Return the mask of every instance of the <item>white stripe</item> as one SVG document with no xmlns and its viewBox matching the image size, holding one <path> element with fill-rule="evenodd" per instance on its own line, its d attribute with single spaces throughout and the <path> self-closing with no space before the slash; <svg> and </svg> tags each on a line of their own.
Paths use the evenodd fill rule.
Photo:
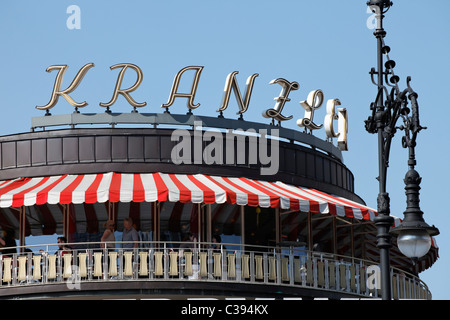
<svg viewBox="0 0 450 320">
<path fill-rule="evenodd" d="M 68 175 L 54 187 L 48 192 L 48 197 L 47 202 L 50 204 L 55 204 L 59 203 L 60 199 L 60 193 L 72 183 L 77 177 L 77 175 Z"/>
<path fill-rule="evenodd" d="M 40 186 L 25 194 L 24 201 L 24 205 L 27 206 L 31 206 L 37 203 L 36 202 L 37 193 L 44 189 L 59 179 L 62 176 L 51 176 L 47 181 Z"/>
<path fill-rule="evenodd" d="M 87 189 L 91 186 L 95 179 L 97 175 L 96 174 L 93 174 L 89 175 L 85 175 L 82 180 L 77 187 L 73 190 L 72 195 L 72 202 L 75 204 L 80 204 L 85 202 L 85 196 Z"/>
<path fill-rule="evenodd" d="M 223 189 L 218 185 L 203 175 L 201 174 L 195 174 L 197 175 L 193 175 L 193 177 L 202 183 L 207 187 L 213 191 L 214 191 L 215 195 L 215 202 L 220 204 L 221 203 L 225 203 L 226 201 L 226 191 Z"/>
<path fill-rule="evenodd" d="M 114 173 L 111 172 L 104 174 L 100 183 L 97 190 L 97 202 L 103 203 L 109 200 L 109 190 L 111 183 L 113 174 Z"/>
<path fill-rule="evenodd" d="M 270 207 L 270 196 L 269 196 L 261 191 L 260 191 L 246 183 L 238 178 L 229 178 L 232 182 L 249 191 L 250 192 L 258 195 L 258 203 L 260 207 L 264 207 L 265 208 Z"/>
<path fill-rule="evenodd" d="M 290 188 L 287 187 L 289 186 L 285 184 L 278 181 L 274 183 L 276 186 L 285 189 L 287 189 L 287 191 L 283 190 L 280 191 L 286 193 L 292 198 L 294 198 L 298 200 L 299 204 L 299 210 L 302 212 L 309 212 L 310 210 L 310 201 L 301 197 Z"/>
<path fill-rule="evenodd" d="M 299 210 L 302 212 L 310 212 L 310 202 L 309 198 L 305 199 L 304 197 L 300 197 L 298 193 L 295 192 L 296 187 L 289 186 L 281 182 L 278 181 L 274 183 L 276 184 L 276 185 L 283 188 L 283 189 L 287 189 L 287 191 L 281 190 L 286 193 L 288 193 L 290 197 L 296 198 L 299 202 Z"/>
<path fill-rule="evenodd" d="M 269 190 L 280 197 L 280 207 L 283 209 L 290 209 L 290 197 L 285 195 L 287 192 L 283 190 L 278 189 L 278 187 L 274 184 L 272 184 L 266 181 L 262 181 L 258 180 L 256 183 L 262 184 L 264 186 L 260 186 Z M 309 205 L 308 203 L 308 207 L 309 209 Z"/>
<path fill-rule="evenodd" d="M 351 208 L 353 212 L 354 217 L 357 219 L 363 219 L 362 213 L 360 209 L 354 206 L 352 206 L 344 202 L 340 199 L 336 197 L 330 196 L 332 195 L 322 194 L 312 190 L 309 191 L 313 193 L 319 197 L 323 198 L 335 204 L 336 206 L 337 215 L 340 216 L 344 217 L 345 215 L 345 207 Z M 344 200 L 347 201 L 347 199 Z"/>
<path fill-rule="evenodd" d="M 153 174 L 140 174 L 141 179 L 144 190 L 145 197 L 145 201 L 148 202 L 154 202 L 158 200 L 158 192 L 154 178 Z"/>
<path fill-rule="evenodd" d="M 128 202 L 132 201 L 133 197 L 134 174 L 121 174 L 121 178 L 120 193 L 119 198 L 121 202 Z"/>
<path fill-rule="evenodd" d="M 341 217 L 345 217 L 345 208 L 343 206 L 336 204 L 335 203 L 336 211 L 336 215 Z"/>
<path fill-rule="evenodd" d="M 401 219 L 397 217 L 393 216 L 390 217 L 394 218 L 394 226 L 396 227 L 400 225 L 401 223 Z"/>
<path fill-rule="evenodd" d="M 14 183 L 15 183 L 21 179 L 22 178 L 17 178 L 19 179 L 14 179 L 7 182 L 2 182 L 4 183 L 0 185 L 0 189 L 4 188 Z"/>
<path fill-rule="evenodd" d="M 166 174 L 160 173 L 160 176 L 163 181 L 167 187 L 169 191 L 168 196 L 169 201 L 174 202 L 176 202 L 180 200 L 180 192 L 168 174 Z"/>
<path fill-rule="evenodd" d="M 277 182 L 277 185 L 278 184 L 298 195 L 304 198 L 306 198 L 310 200 L 310 201 L 314 201 L 318 202 L 319 206 L 319 212 L 323 214 L 329 213 L 329 203 L 320 198 L 317 197 L 306 192 L 301 188 L 300 187 L 296 187 L 282 183 L 283 182 Z"/>
<path fill-rule="evenodd" d="M 248 197 L 247 193 L 243 192 L 231 185 L 221 177 L 219 176 L 211 176 L 211 178 L 212 178 L 219 183 L 222 184 L 234 192 L 235 192 L 236 196 L 236 204 L 239 205 L 247 205 L 248 203 Z"/>
<path fill-rule="evenodd" d="M 361 209 L 356 207 L 352 207 L 354 217 L 357 219 L 361 220 L 363 219 L 363 215 Z"/>
<path fill-rule="evenodd" d="M 19 187 L 9 191 L 1 196 L 0 199 L 0 206 L 3 207 L 8 207 L 12 206 L 13 201 L 13 197 L 14 195 L 19 193 L 22 191 L 34 186 L 40 182 L 43 178 L 32 178 L 27 182 L 23 185 Z"/>
<path fill-rule="evenodd" d="M 196 186 L 187 176 L 188 175 L 175 174 L 176 178 L 187 188 L 191 191 L 191 202 L 194 203 L 202 203 L 203 201 L 203 190 Z"/>
<path fill-rule="evenodd" d="M 15 181 L 16 180 L 4 180 L 6 181 L 1 181 L 0 184 L 0 189 L 4 187 L 5 186 L 6 186 Z"/>
<path fill-rule="evenodd" d="M 344 199 L 349 202 L 352 207 L 356 207 L 356 208 L 360 207 L 364 208 L 368 210 L 369 218 L 372 222 L 373 221 L 376 215 L 376 210 L 364 205 L 360 204 L 348 199 Z M 341 197 L 337 197 L 335 198 L 341 199 Z"/>
</svg>

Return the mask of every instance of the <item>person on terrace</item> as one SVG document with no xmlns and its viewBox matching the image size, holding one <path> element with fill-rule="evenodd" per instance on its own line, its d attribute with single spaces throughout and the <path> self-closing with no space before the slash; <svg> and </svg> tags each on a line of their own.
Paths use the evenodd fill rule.
<svg viewBox="0 0 450 320">
<path fill-rule="evenodd" d="M 138 240 L 139 242 L 139 237 L 138 233 L 133 226 L 132 218 L 130 217 L 124 219 L 124 227 L 123 232 L 122 241 L 124 241 L 122 248 L 126 249 L 130 249 L 137 248 L 139 245 Z"/>
<path fill-rule="evenodd" d="M 105 224 L 106 229 L 105 230 L 101 238 L 102 245 L 102 249 L 103 248 L 113 249 L 115 246 L 115 233 L 114 235 L 115 224 L 113 220 L 108 220 Z"/>
</svg>

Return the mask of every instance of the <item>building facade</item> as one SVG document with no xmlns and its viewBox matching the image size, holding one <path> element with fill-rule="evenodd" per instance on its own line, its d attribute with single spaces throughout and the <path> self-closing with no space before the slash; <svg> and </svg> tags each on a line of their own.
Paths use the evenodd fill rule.
<svg viewBox="0 0 450 320">
<path fill-rule="evenodd" d="M 133 112 L 91 114 L 75 112 L 67 115 L 49 115 L 33 118 L 31 132 L 0 136 L 0 225 L 4 231 L 12 229 L 21 244 L 16 253 L 1 255 L 0 273 L 2 277 L 0 292 L 2 298 L 44 299 L 48 298 L 99 299 L 112 297 L 146 299 L 160 298 L 183 299 L 191 297 L 303 299 L 326 298 L 330 299 L 379 297 L 379 257 L 373 220 L 376 214 L 355 192 L 354 177 L 343 161 L 341 151 L 346 145 L 338 147 L 309 133 L 285 128 L 279 125 L 227 118 L 194 115 L 191 107 L 187 114 L 155 113 L 138 113 L 134 107 Z M 391 284 L 394 298 L 431 299 L 431 293 L 417 275 L 437 261 L 438 248 L 434 246 L 418 264 L 413 264 L 394 247 L 391 254 Z M 26 236 L 64 235 L 70 244 L 70 250 L 58 251 L 55 245 L 26 245 Z M 135 248 L 128 251 L 120 240 L 126 217 L 130 217 L 140 237 Z M 100 241 L 107 221 L 115 221 L 116 239 L 113 248 Z M 265 113 L 280 123 L 282 107 Z M 228 91 L 237 90 L 230 81 Z"/>
</svg>

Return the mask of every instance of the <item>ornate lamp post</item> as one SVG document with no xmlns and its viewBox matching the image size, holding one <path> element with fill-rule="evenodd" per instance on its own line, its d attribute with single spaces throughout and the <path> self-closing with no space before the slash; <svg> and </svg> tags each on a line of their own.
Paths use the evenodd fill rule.
<svg viewBox="0 0 450 320">
<path fill-rule="evenodd" d="M 418 95 L 410 86 L 411 77 L 407 77 L 407 88 L 401 92 L 398 85 L 400 79 L 394 72 L 395 62 L 389 59 L 390 48 L 384 44 L 385 31 L 382 23 L 385 14 L 393 4 L 390 0 L 371 0 L 366 3 L 375 14 L 377 27 L 374 33 L 377 40 L 377 71 L 373 67 L 370 72 L 372 82 L 377 86 L 378 90 L 375 100 L 370 107 L 372 114 L 365 122 L 366 130 L 370 133 L 376 133 L 378 137 L 379 177 L 379 192 L 377 200 L 377 207 L 378 215 L 375 220 L 378 241 L 377 246 L 380 250 L 381 282 L 381 292 L 383 300 L 391 300 L 390 268 L 389 253 L 391 246 L 391 235 L 398 235 L 397 241 L 400 251 L 407 256 L 415 260 L 426 254 L 430 248 L 432 236 L 439 234 L 439 230 L 433 226 L 431 227 L 423 220 L 423 214 L 419 206 L 419 194 L 421 178 L 416 169 L 415 150 L 417 134 L 424 128 L 420 125 L 417 99 Z M 391 230 L 393 219 L 390 215 L 389 195 L 386 191 L 386 184 L 387 168 L 389 164 L 389 156 L 392 139 L 398 129 L 405 131 L 402 140 L 402 146 L 409 149 L 409 156 L 408 163 L 409 169 L 405 177 L 405 187 L 407 199 L 407 207 L 404 213 L 405 217 L 401 225 Z M 401 117 L 403 125 L 396 127 L 397 122 Z M 408 100 L 410 100 L 411 108 L 408 108 Z M 383 57 L 386 56 L 386 61 L 383 65 Z"/>
</svg>

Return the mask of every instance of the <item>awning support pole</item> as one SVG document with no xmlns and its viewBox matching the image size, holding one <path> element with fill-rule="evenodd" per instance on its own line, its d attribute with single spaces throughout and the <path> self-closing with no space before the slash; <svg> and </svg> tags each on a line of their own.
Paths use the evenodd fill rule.
<svg viewBox="0 0 450 320">
<path fill-rule="evenodd" d="M 159 201 L 157 201 L 152 203 L 153 211 L 153 235 L 154 233 L 153 241 L 158 241 L 160 240 L 159 233 L 159 228 L 160 224 L 159 217 L 159 211 L 160 205 Z"/>
<path fill-rule="evenodd" d="M 63 235 L 67 240 L 68 238 L 68 230 L 69 230 L 68 226 L 69 222 L 68 215 L 68 205 L 66 204 L 62 204 L 63 212 Z"/>
<path fill-rule="evenodd" d="M 239 207 L 241 219 L 241 238 L 242 250 L 243 251 L 245 247 L 244 248 L 245 242 L 245 213 L 244 206 L 240 205 Z"/>
<path fill-rule="evenodd" d="M 337 231 L 336 224 L 337 220 L 335 216 L 332 217 L 332 222 L 333 228 L 332 226 L 333 236 L 333 253 L 336 254 L 337 254 Z"/>
<path fill-rule="evenodd" d="M 313 238 L 312 221 L 311 213 L 310 211 L 307 215 L 308 219 L 307 218 L 308 228 L 308 250 L 311 251 L 312 251 L 313 247 Z"/>
<path fill-rule="evenodd" d="M 111 206 L 112 206 L 111 202 L 108 201 L 108 220 L 113 220 L 112 214 L 110 213 L 112 213 L 112 209 Z"/>
<path fill-rule="evenodd" d="M 20 233 L 19 238 L 20 236 L 19 242 L 20 247 L 21 245 L 20 252 L 21 253 L 25 252 L 24 251 L 25 241 L 25 206 L 21 206 L 20 209 Z"/>
<path fill-rule="evenodd" d="M 281 230 L 280 225 L 281 227 L 280 218 L 281 220 L 280 210 L 279 208 L 275 208 L 275 220 L 276 238 L 276 242 L 278 245 L 281 241 Z"/>
<path fill-rule="evenodd" d="M 202 204 L 198 202 L 197 207 L 198 212 L 197 217 L 197 224 L 198 222 L 197 229 L 198 229 L 197 240 L 199 243 L 202 242 L 203 238 L 203 234 L 202 229 L 203 225 L 202 220 L 203 222 L 203 213 Z"/>
<path fill-rule="evenodd" d="M 351 230 L 351 246 L 352 258 L 355 257 L 355 249 L 354 232 L 354 226 L 353 224 L 350 226 Z"/>
<path fill-rule="evenodd" d="M 211 223 L 212 225 L 211 216 L 211 204 L 207 204 L 207 230 L 206 241 L 208 242 L 212 242 L 212 228 Z"/>
</svg>

